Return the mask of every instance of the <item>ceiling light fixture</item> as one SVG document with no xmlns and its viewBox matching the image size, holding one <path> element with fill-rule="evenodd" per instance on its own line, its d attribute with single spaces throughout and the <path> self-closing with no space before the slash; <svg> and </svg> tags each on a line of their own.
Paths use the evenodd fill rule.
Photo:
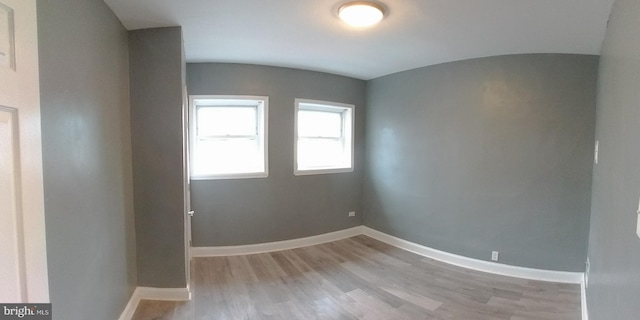
<svg viewBox="0 0 640 320">
<path fill-rule="evenodd" d="M 338 15 L 344 22 L 353 27 L 366 27 L 374 25 L 381 21 L 384 16 L 384 9 L 381 5 L 367 1 L 355 1 L 346 3 L 339 8 Z"/>
</svg>

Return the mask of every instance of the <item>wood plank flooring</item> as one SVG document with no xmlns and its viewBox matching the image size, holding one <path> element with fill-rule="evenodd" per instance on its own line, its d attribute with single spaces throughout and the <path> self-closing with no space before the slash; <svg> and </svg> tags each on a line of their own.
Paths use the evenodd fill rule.
<svg viewBox="0 0 640 320">
<path fill-rule="evenodd" d="M 192 261 L 192 280 L 193 300 L 188 302 L 141 301 L 134 317 L 135 320 L 230 319 L 444 319 L 577 320 L 581 318 L 579 285 L 554 283 L 526 280 L 483 273 L 452 266 L 399 249 L 365 236 L 357 236 L 352 238 L 315 246 L 270 253 L 240 256 L 197 258 Z"/>
</svg>

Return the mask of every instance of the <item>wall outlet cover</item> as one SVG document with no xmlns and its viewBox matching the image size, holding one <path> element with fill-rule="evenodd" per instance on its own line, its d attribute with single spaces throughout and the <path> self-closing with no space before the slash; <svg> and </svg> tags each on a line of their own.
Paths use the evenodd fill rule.
<svg viewBox="0 0 640 320">
<path fill-rule="evenodd" d="M 492 251 L 491 260 L 494 261 L 498 261 L 499 257 L 499 252 L 497 251 Z"/>
<path fill-rule="evenodd" d="M 352 211 L 348 213 L 348 216 L 351 217 L 355 217 L 356 213 L 355 215 L 355 211 Z"/>
</svg>

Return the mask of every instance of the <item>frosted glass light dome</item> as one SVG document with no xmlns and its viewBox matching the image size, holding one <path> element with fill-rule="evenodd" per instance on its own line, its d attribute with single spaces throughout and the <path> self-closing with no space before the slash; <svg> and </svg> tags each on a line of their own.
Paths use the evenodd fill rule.
<svg viewBox="0 0 640 320">
<path fill-rule="evenodd" d="M 349 25 L 355 27 L 366 27 L 374 25 L 381 21 L 384 16 L 384 11 L 383 7 L 375 3 L 364 1 L 348 2 L 341 6 L 338 12 L 339 18 Z"/>
</svg>

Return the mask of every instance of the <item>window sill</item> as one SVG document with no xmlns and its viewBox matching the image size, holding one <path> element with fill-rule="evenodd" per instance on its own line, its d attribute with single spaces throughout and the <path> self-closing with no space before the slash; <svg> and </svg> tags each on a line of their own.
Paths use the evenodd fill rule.
<svg viewBox="0 0 640 320">
<path fill-rule="evenodd" d="M 242 179 L 265 178 L 269 177 L 267 172 L 260 172 L 258 173 L 245 173 L 225 174 L 207 175 L 203 175 L 191 176 L 190 180 L 221 180 Z"/>
<path fill-rule="evenodd" d="M 294 170 L 294 175 L 296 176 L 313 175 L 324 174 L 345 173 L 353 172 L 355 168 L 352 167 L 348 168 L 336 168 L 316 169 L 312 169 Z"/>
</svg>

